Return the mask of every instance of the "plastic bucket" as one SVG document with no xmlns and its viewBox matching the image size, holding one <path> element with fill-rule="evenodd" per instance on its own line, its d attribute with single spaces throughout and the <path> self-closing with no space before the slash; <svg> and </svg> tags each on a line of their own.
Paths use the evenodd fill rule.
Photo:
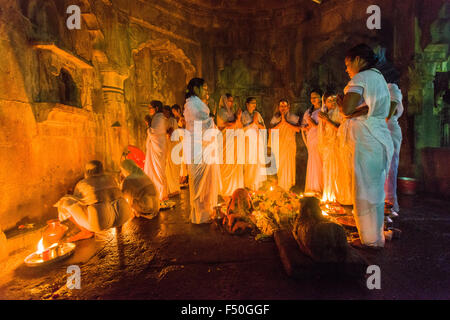
<svg viewBox="0 0 450 320">
<path fill-rule="evenodd" d="M 417 190 L 418 181 L 416 179 L 407 177 L 399 177 L 398 180 L 398 189 L 400 193 L 407 195 L 412 195 L 416 194 Z"/>
</svg>

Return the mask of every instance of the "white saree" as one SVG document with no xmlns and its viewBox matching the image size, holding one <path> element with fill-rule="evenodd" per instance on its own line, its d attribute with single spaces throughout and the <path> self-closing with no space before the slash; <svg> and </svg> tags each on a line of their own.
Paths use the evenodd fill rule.
<svg viewBox="0 0 450 320">
<path fill-rule="evenodd" d="M 305 188 L 305 192 L 322 193 L 323 187 L 323 163 L 318 144 L 319 145 L 318 126 L 313 126 L 307 131 L 306 136 L 306 145 L 308 153 L 307 170 L 306 175 Z M 302 122 L 302 126 L 308 127 L 308 124 L 306 120 L 308 117 L 318 123 L 318 114 L 321 109 L 317 109 L 311 112 L 310 109 L 305 112 L 303 121 Z"/>
<path fill-rule="evenodd" d="M 185 116 L 187 133 L 183 140 L 183 153 L 188 166 L 189 180 L 190 204 L 190 219 L 192 223 L 197 224 L 209 222 L 213 214 L 214 207 L 217 205 L 218 195 L 221 185 L 219 164 L 212 160 L 211 157 L 218 154 L 212 154 L 209 152 L 204 152 L 206 149 L 218 153 L 217 140 L 213 138 L 211 139 L 205 137 L 205 130 L 212 129 L 216 129 L 213 119 L 209 116 L 210 110 L 198 97 L 192 96 L 186 100 L 184 115 Z M 194 134 L 194 127 L 201 128 L 203 133 Z M 202 149 L 199 153 L 195 149 L 201 145 Z M 203 141 L 204 137 L 206 141 Z"/>
<path fill-rule="evenodd" d="M 233 111 L 226 106 L 226 96 L 222 96 L 219 106 L 217 117 L 217 124 L 220 129 L 222 129 L 223 141 L 223 161 L 220 167 L 222 187 L 219 192 L 222 197 L 230 197 L 236 189 L 244 187 L 244 161 L 238 161 L 238 155 L 242 155 L 245 150 L 241 150 L 246 147 L 239 144 L 240 139 L 236 136 L 227 137 L 227 133 L 234 132 L 225 128 L 225 123 L 235 121 L 235 117 Z M 227 154 L 233 152 L 233 156 L 230 161 L 227 162 Z M 238 128 L 235 128 L 235 133 L 239 133 Z"/>
<path fill-rule="evenodd" d="M 402 103 L 402 94 L 400 90 L 396 84 L 389 83 L 388 86 L 390 94 L 391 101 L 397 102 L 396 114 L 393 115 L 387 124 L 393 141 L 394 151 L 390 167 L 385 184 L 385 194 L 386 192 L 385 200 L 393 204 L 394 211 L 399 211 L 399 206 L 397 196 L 397 177 L 398 171 L 399 157 L 402 139 L 402 132 L 398 120 L 401 116 L 404 110 Z"/>
<path fill-rule="evenodd" d="M 264 125 L 264 121 L 259 112 L 255 111 L 250 115 L 248 111 L 244 111 L 242 115 L 242 123 L 246 132 L 245 151 L 244 178 L 244 186 L 252 190 L 258 190 L 266 179 L 265 165 L 262 160 L 266 150 L 264 142 L 259 132 L 259 129 L 257 125 L 253 124 L 253 117 L 256 112 L 259 124 Z"/>
<path fill-rule="evenodd" d="M 144 168 L 144 172 L 149 176 L 155 187 L 159 195 L 159 199 L 163 200 L 168 197 L 167 182 L 165 166 L 166 168 L 167 148 L 167 120 L 162 113 L 156 113 L 153 118 L 150 127 L 147 132 L 148 134 L 146 144 L 146 156 Z"/>
<path fill-rule="evenodd" d="M 275 153 L 276 160 L 278 185 L 286 191 L 289 191 L 291 187 L 296 184 L 296 152 L 297 150 L 296 145 L 295 130 L 290 126 L 286 124 L 282 124 L 279 128 L 279 150 L 278 155 Z M 289 112 L 286 116 L 286 121 L 292 125 L 298 125 L 299 120 L 298 116 Z M 276 125 L 281 121 L 281 117 L 274 116 L 271 121 L 271 125 Z"/>
<path fill-rule="evenodd" d="M 180 142 L 176 141 L 172 141 L 170 135 L 167 135 L 167 155 L 166 166 L 167 188 L 169 194 L 180 193 L 180 173 L 181 165 L 174 162 L 172 158 L 172 151 L 175 146 Z M 178 124 L 176 119 L 172 117 L 168 121 L 168 128 L 172 128 L 174 130 L 178 129 Z"/>
<path fill-rule="evenodd" d="M 384 233 L 384 186 L 387 173 L 393 153 L 393 143 L 385 120 L 388 114 L 390 106 L 390 96 L 386 82 L 380 72 L 376 69 L 369 69 L 355 75 L 347 85 L 346 90 L 356 92 L 352 88 L 362 88 L 362 95 L 369 109 L 367 116 L 349 119 L 348 135 L 353 157 L 354 209 L 354 216 L 362 244 L 370 246 L 383 247 L 385 242 Z"/>
</svg>

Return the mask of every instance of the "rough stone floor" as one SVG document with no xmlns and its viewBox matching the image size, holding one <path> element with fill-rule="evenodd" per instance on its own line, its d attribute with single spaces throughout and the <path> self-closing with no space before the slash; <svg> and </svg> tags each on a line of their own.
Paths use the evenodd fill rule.
<svg viewBox="0 0 450 320">
<path fill-rule="evenodd" d="M 258 242 L 249 236 L 241 237 L 225 234 L 211 225 L 191 225 L 188 219 L 188 190 L 183 190 L 175 209 L 161 212 L 154 220 L 132 219 L 119 231 L 114 229 L 79 243 L 75 253 L 70 259 L 42 269 L 27 268 L 22 262 L 30 251 L 18 253 L 2 264 L 0 272 L 0 299 L 254 299 L 450 299 L 450 293 L 450 240 L 450 203 L 446 201 L 419 197 L 401 197 L 401 215 L 395 225 L 403 230 L 402 238 L 387 244 L 385 249 L 378 253 L 364 253 L 371 263 L 379 265 L 381 269 L 381 290 L 369 290 L 362 284 L 346 279 L 316 278 L 300 281 L 289 278 L 284 272 L 274 241 Z M 66 285 L 67 277 L 67 265 L 78 264 L 81 269 L 81 289 L 68 289 Z"/>
</svg>

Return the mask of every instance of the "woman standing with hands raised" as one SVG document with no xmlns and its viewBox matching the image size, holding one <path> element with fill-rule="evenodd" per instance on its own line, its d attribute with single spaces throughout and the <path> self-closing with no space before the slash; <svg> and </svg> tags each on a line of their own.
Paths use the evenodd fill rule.
<svg viewBox="0 0 450 320">
<path fill-rule="evenodd" d="M 279 130 L 279 152 L 275 152 L 277 169 L 278 185 L 287 191 L 296 184 L 296 145 L 295 134 L 300 132 L 300 126 L 298 126 L 299 118 L 297 115 L 290 113 L 290 105 L 288 99 L 281 99 L 278 106 L 278 110 L 270 122 L 274 127 L 270 130 Z M 274 146 L 272 144 L 272 150 L 274 150 Z"/>
<path fill-rule="evenodd" d="M 301 127 L 306 137 L 305 142 L 308 152 L 308 157 L 306 178 L 305 187 L 305 192 L 311 192 L 321 194 L 323 189 L 323 167 L 322 158 L 319 149 L 318 132 L 319 114 L 321 106 L 322 96 L 322 91 L 319 89 L 313 89 L 310 94 L 310 97 L 312 105 L 305 113 L 303 118 Z"/>
</svg>

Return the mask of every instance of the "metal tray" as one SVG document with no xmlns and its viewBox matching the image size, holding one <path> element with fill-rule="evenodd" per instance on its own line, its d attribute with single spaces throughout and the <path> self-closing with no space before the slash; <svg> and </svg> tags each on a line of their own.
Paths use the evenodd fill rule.
<svg viewBox="0 0 450 320">
<path fill-rule="evenodd" d="M 77 246 L 73 243 L 63 243 L 62 245 L 61 243 L 59 250 L 62 254 L 61 254 L 56 257 L 52 259 L 46 260 L 44 261 L 41 254 L 34 252 L 28 256 L 26 257 L 24 261 L 27 266 L 32 267 L 39 267 L 48 265 L 62 260 L 72 255 L 76 247 Z"/>
</svg>

